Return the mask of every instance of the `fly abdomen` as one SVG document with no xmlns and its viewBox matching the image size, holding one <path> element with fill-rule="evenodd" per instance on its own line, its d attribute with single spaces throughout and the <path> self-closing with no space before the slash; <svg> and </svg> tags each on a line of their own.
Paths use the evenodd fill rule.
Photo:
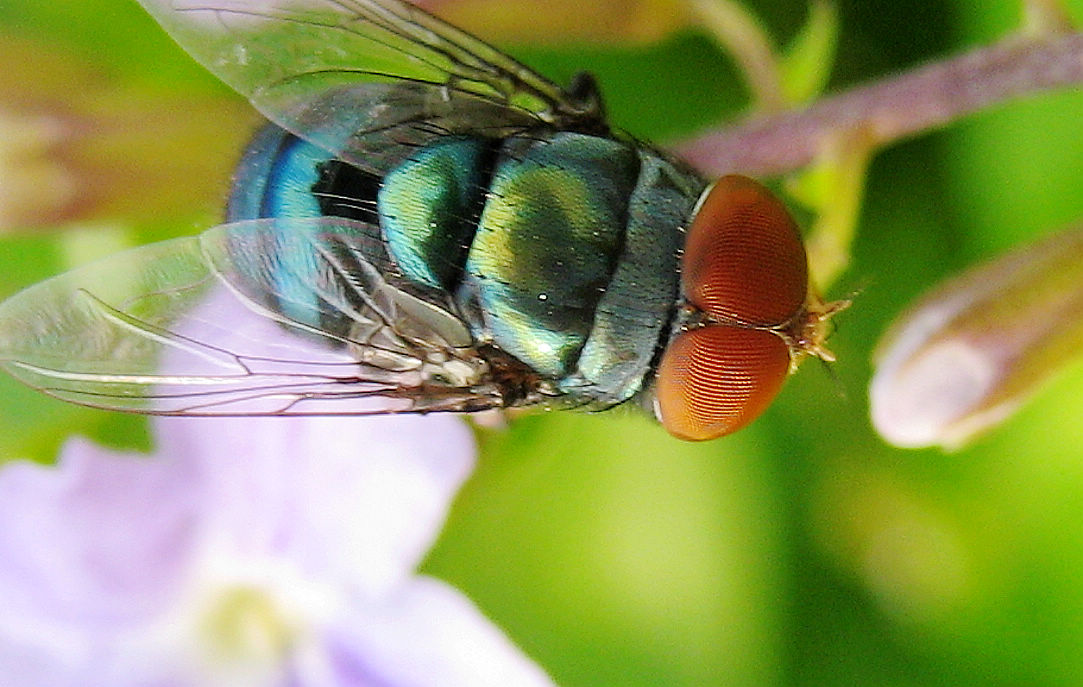
<svg viewBox="0 0 1083 687">
<path fill-rule="evenodd" d="M 474 236 L 499 142 L 475 137 L 449 137 L 423 147 L 387 174 L 378 195 L 379 220 L 390 252 L 400 268 L 411 279 L 426 286 L 453 291 L 461 280 L 463 265 Z"/>
</svg>

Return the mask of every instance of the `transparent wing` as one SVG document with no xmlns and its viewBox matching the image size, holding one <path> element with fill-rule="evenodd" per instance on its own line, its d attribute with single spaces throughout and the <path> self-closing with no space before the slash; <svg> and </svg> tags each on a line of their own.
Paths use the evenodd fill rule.
<svg viewBox="0 0 1083 687">
<path fill-rule="evenodd" d="M 376 130 L 409 122 L 424 121 L 451 130 L 468 125 L 481 128 L 520 127 L 541 122 L 567 129 L 595 129 L 601 125 L 600 103 L 592 86 L 576 97 L 487 44 L 403 1 L 387 0 L 139 0 L 158 22 L 199 62 L 248 99 L 271 121 L 351 162 L 364 162 L 364 145 L 344 145 L 343 132 Z"/>
<path fill-rule="evenodd" d="M 321 218 L 300 220 L 260 220 L 222 225 L 200 236 L 163 242 L 128 251 L 38 284 L 0 304 L 0 362 L 18 379 L 64 400 L 105 408 L 157 414 L 198 415 L 292 414 L 360 414 L 476 410 L 504 406 L 509 402 L 464 326 L 440 293 L 421 293 L 398 279 L 373 228 L 347 219 Z"/>
</svg>

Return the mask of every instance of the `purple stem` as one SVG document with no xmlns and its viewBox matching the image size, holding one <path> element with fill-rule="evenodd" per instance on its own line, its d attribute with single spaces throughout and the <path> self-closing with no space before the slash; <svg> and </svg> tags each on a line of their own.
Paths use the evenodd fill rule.
<svg viewBox="0 0 1083 687">
<path fill-rule="evenodd" d="M 752 117 L 732 125 L 672 145 L 672 151 L 702 171 L 718 175 L 737 172 L 758 176 L 775 176 L 808 165 L 835 135 L 862 131 L 874 144 L 881 145 L 941 126 L 991 105 L 1043 91 L 1083 83 L 1083 32 L 1031 40 L 1016 38 L 928 65 L 817 101 L 801 109 Z"/>
</svg>

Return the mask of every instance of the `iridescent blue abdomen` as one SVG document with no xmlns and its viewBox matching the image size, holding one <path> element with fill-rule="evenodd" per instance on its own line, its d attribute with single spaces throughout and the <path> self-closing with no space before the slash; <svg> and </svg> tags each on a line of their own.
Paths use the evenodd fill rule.
<svg viewBox="0 0 1083 687">
<path fill-rule="evenodd" d="M 545 379 L 553 390 L 579 402 L 608 406 L 627 400 L 640 390 L 668 339 L 679 290 L 678 264 L 686 225 L 706 182 L 653 150 L 629 141 L 565 131 L 535 131 L 497 140 L 469 135 L 437 137 L 380 172 L 365 171 L 332 158 L 320 149 L 272 126 L 256 136 L 239 170 L 229 208 L 229 220 L 336 215 L 378 225 L 387 251 L 404 277 L 422 287 L 445 291 L 476 339 L 514 357 Z M 288 317 L 306 297 L 306 256 L 292 256 L 296 264 L 274 266 L 278 289 L 287 296 L 276 306 Z"/>
</svg>

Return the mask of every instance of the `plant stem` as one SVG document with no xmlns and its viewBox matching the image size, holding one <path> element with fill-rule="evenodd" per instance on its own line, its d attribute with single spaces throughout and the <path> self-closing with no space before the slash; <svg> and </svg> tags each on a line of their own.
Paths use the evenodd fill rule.
<svg viewBox="0 0 1083 687">
<path fill-rule="evenodd" d="M 877 147 L 939 127 L 979 110 L 1031 94 L 1083 83 L 1083 32 L 1028 39 L 1014 38 L 832 96 L 800 109 L 755 116 L 730 126 L 716 129 L 672 146 L 675 153 L 704 172 L 718 175 L 735 172 L 759 176 L 777 176 L 807 165 L 840 133 L 861 131 Z"/>
</svg>

